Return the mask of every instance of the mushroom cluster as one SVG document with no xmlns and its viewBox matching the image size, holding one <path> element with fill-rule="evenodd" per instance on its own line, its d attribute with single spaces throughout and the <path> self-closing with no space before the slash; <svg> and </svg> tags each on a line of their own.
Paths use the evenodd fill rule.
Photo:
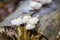
<svg viewBox="0 0 60 40">
<path fill-rule="evenodd" d="M 27 35 L 26 36 L 28 35 L 27 32 L 30 33 L 28 30 L 31 30 L 35 28 L 36 27 L 36 23 L 37 25 L 39 21 L 38 17 L 40 17 L 38 15 L 34 17 L 32 17 L 29 15 L 24 15 L 22 18 L 21 16 L 16 19 L 13 19 L 11 22 L 12 25 L 18 26 L 16 30 L 17 32 L 18 30 L 18 33 L 14 35 L 17 36 L 19 39 L 19 37 L 23 36 Z M 22 25 L 23 25 L 23 26 L 22 27 Z M 21 30 L 21 28 L 22 28 L 22 29 Z M 23 34 L 24 34 L 25 35 L 23 35 Z M 25 37 L 24 38 L 25 40 Z"/>
<path fill-rule="evenodd" d="M 19 26 L 17 27 L 16 31 L 18 31 L 18 33 L 14 35 L 17 36 L 18 39 L 19 39 L 19 37 L 21 37 L 21 36 L 25 36 L 25 35 L 27 36 L 28 35 L 27 32 L 28 30 L 31 30 L 35 28 L 37 23 L 38 23 L 39 19 L 38 19 L 38 16 L 35 17 L 32 17 L 30 15 L 26 15 L 22 17 L 21 16 L 16 19 L 14 19 L 11 22 L 12 25 Z M 23 25 L 22 27 L 21 25 Z M 24 35 L 22 35 L 23 33 Z M 24 37 L 24 39 L 26 38 Z M 24 26 L 24 27 L 23 27 Z M 22 28 L 22 29 L 21 28 Z M 26 34 L 27 34 L 27 35 Z"/>
<path fill-rule="evenodd" d="M 38 22 L 39 21 L 38 17 L 32 17 L 29 15 L 25 15 L 25 16 L 17 18 L 18 19 L 13 19 L 11 22 L 12 25 L 20 26 L 22 24 L 27 24 L 25 25 L 26 27 L 24 28 L 28 29 L 32 29 L 36 27 L 35 26 Z"/>
</svg>

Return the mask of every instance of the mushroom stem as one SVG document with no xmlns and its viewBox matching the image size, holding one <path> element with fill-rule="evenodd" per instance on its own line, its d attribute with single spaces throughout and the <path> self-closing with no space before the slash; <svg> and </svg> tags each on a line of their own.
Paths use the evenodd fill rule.
<svg viewBox="0 0 60 40">
<path fill-rule="evenodd" d="M 20 40 L 21 33 L 20 26 L 15 30 L 16 34 L 15 34 L 17 38 L 17 40 Z"/>
<path fill-rule="evenodd" d="M 20 40 L 27 40 L 27 36 L 26 31 L 24 26 L 22 26 L 20 27 L 22 34 L 20 38 L 22 39 Z"/>
<path fill-rule="evenodd" d="M 21 38 L 20 36 L 21 40 L 30 40 L 30 32 L 27 30 L 26 30 L 24 26 L 21 26 L 20 28 L 22 33 Z"/>
</svg>

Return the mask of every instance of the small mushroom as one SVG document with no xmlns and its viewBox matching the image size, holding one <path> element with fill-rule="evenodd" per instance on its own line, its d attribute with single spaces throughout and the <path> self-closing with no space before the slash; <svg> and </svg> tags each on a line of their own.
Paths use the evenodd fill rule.
<svg viewBox="0 0 60 40">
<path fill-rule="evenodd" d="M 30 19 L 27 23 L 28 24 L 37 24 L 39 20 L 37 17 L 34 17 Z"/>
<path fill-rule="evenodd" d="M 58 34 L 60 37 L 60 30 Z"/>
<path fill-rule="evenodd" d="M 34 29 L 35 27 L 35 25 L 29 24 L 27 24 L 25 28 L 28 30 Z"/>
<path fill-rule="evenodd" d="M 29 15 L 25 15 L 22 20 L 24 22 L 22 23 L 26 23 L 30 20 L 28 19 L 31 19 L 31 16 Z"/>
<path fill-rule="evenodd" d="M 32 1 L 29 6 L 32 8 L 33 8 L 37 10 L 41 8 L 42 6 L 42 4 L 37 2 Z"/>
<path fill-rule="evenodd" d="M 18 18 L 11 21 L 12 26 L 13 25 L 17 25 L 18 27 L 21 23 L 22 25 L 22 19 L 20 18 Z"/>
</svg>

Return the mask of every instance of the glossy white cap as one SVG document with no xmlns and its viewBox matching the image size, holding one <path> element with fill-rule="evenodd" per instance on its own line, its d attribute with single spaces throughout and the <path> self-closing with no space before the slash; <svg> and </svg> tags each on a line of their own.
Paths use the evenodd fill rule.
<svg viewBox="0 0 60 40">
<path fill-rule="evenodd" d="M 35 25 L 29 24 L 27 24 L 25 28 L 28 30 L 34 29 L 35 27 Z"/>
</svg>

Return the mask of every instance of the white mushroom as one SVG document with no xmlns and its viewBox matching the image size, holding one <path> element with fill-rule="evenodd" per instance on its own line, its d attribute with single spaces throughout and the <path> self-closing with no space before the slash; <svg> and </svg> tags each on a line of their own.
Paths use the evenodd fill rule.
<svg viewBox="0 0 60 40">
<path fill-rule="evenodd" d="M 58 34 L 60 37 L 60 30 Z"/>
<path fill-rule="evenodd" d="M 23 24 L 22 19 L 20 16 L 19 18 L 12 20 L 11 23 L 13 25 L 19 26 L 20 27 L 20 24 Z M 21 28 L 17 28 L 18 32 L 18 35 L 15 36 L 21 36 L 22 34 L 20 29 Z M 9 33 L 8 32 L 8 34 L 9 34 Z"/>
<path fill-rule="evenodd" d="M 29 6 L 32 8 L 37 9 L 37 10 L 41 8 L 42 6 L 42 4 L 34 1 L 32 1 Z"/>
<path fill-rule="evenodd" d="M 18 25 L 22 24 L 22 19 L 20 18 L 18 18 L 11 21 L 12 26 L 13 25 Z"/>
<path fill-rule="evenodd" d="M 28 19 L 31 19 L 31 16 L 29 15 L 25 15 L 22 20 L 24 22 L 22 23 L 26 23 L 30 20 Z"/>
<path fill-rule="evenodd" d="M 60 31 L 59 31 L 57 36 L 55 37 L 58 38 L 60 37 Z"/>
<path fill-rule="evenodd" d="M 35 27 L 35 25 L 29 24 L 27 24 L 25 28 L 28 30 L 34 29 Z"/>
<path fill-rule="evenodd" d="M 37 24 L 39 20 L 37 17 L 34 17 L 30 19 L 27 23 L 28 24 Z"/>
<path fill-rule="evenodd" d="M 37 1 L 43 4 L 49 4 L 53 1 L 51 0 L 34 0 Z"/>
</svg>

